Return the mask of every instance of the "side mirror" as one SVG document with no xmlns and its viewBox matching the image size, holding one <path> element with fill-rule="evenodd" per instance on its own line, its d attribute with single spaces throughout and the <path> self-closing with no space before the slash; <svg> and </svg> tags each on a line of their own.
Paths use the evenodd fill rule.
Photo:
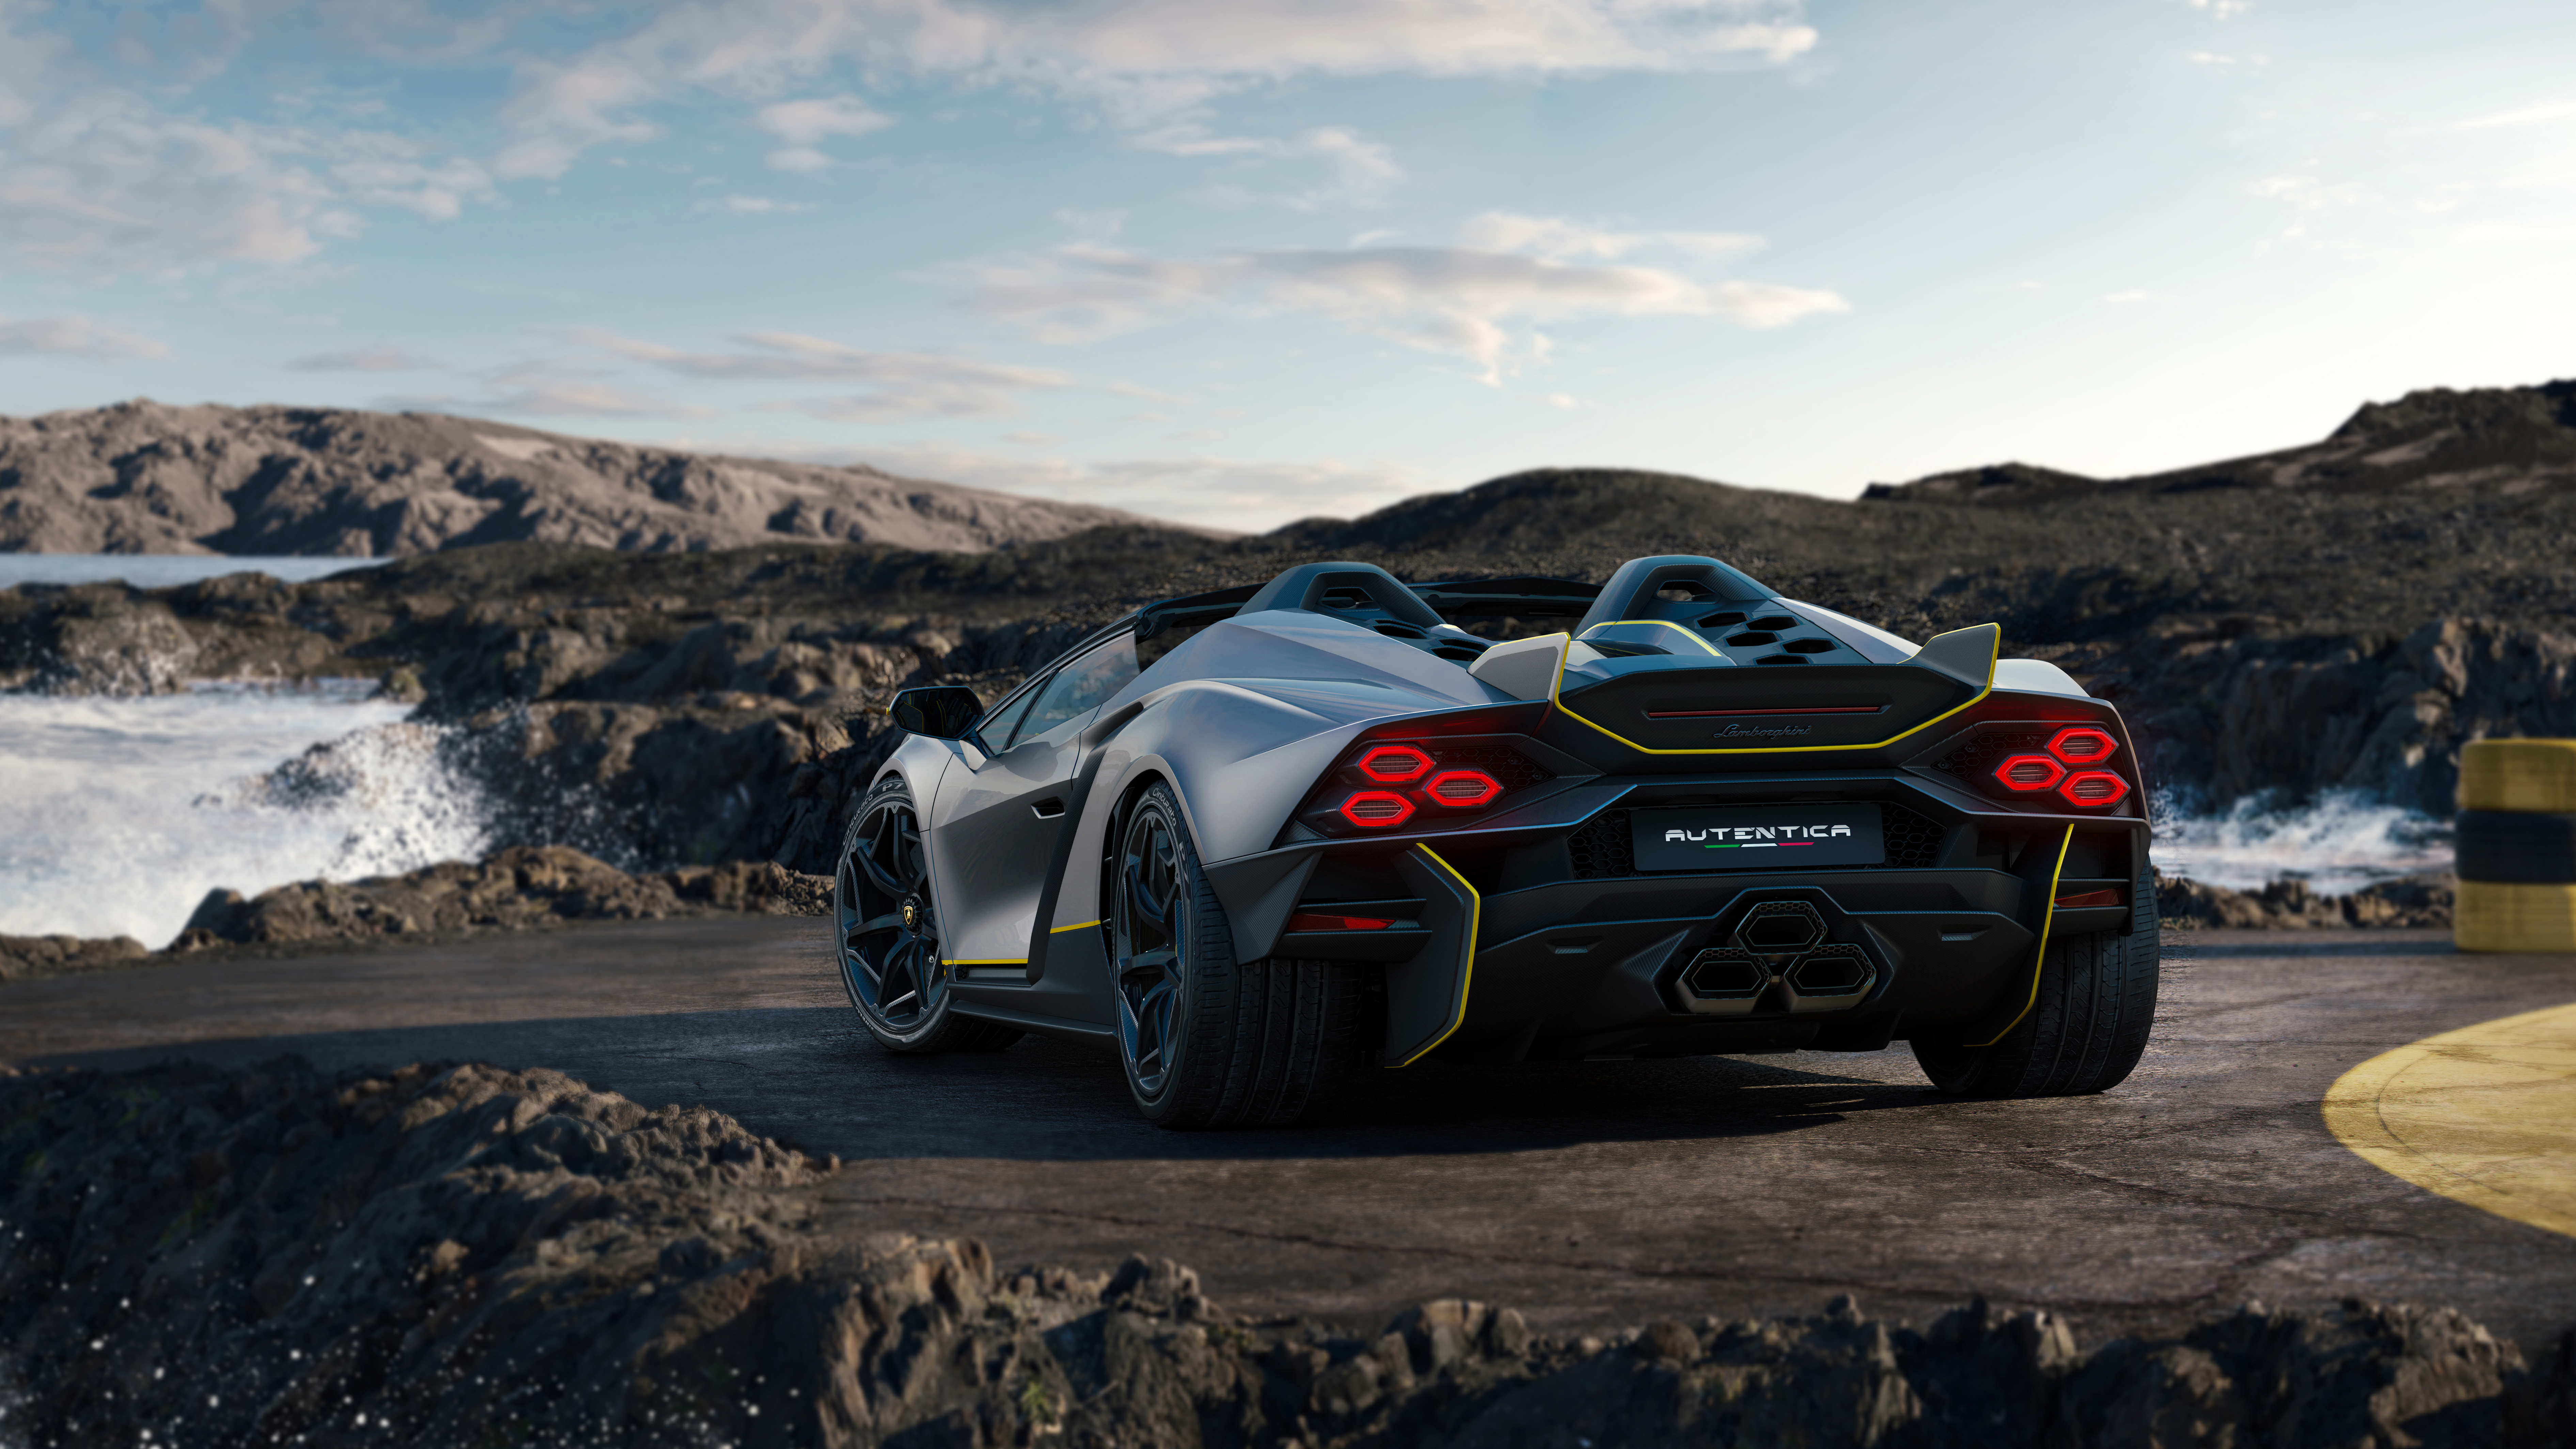
<svg viewBox="0 0 2576 1449">
<path fill-rule="evenodd" d="M 984 713 L 984 705 L 972 689 L 953 685 L 915 688 L 897 693 L 889 707 L 889 716 L 896 726 L 912 734 L 943 740 L 961 740 L 982 745 L 975 728 Z"/>
</svg>

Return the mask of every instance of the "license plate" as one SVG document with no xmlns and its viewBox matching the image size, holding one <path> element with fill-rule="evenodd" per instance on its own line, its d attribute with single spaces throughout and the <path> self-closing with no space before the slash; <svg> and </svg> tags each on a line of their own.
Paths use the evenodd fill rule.
<svg viewBox="0 0 2576 1449">
<path fill-rule="evenodd" d="M 1861 803 L 1844 805 L 1686 807 L 1639 809 L 1631 812 L 1632 842 L 1638 869 L 1646 871 L 1796 870 L 1820 866 L 1876 865 L 1885 862 L 1880 806 Z"/>
</svg>

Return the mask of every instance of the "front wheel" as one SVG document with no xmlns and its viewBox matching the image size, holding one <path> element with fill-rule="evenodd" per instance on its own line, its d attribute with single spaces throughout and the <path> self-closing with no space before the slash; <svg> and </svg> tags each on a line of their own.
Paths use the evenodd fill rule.
<svg viewBox="0 0 2576 1449">
<path fill-rule="evenodd" d="M 1109 911 L 1119 1050 L 1133 1098 L 1149 1121 L 1173 1129 L 1286 1125 L 1319 1109 L 1358 1060 L 1365 982 L 1351 963 L 1272 959 L 1238 963 L 1223 908 L 1205 877 L 1178 803 L 1169 787 L 1158 782 L 1141 796 L 1118 831 Z"/>
<path fill-rule="evenodd" d="M 902 1054 L 1000 1050 L 1018 1039 L 1018 1031 L 958 1015 L 953 1006 L 919 817 L 908 789 L 900 778 L 889 778 L 871 789 L 852 818 L 843 841 L 834 884 L 835 966 L 864 1026 L 886 1050 Z"/>
<path fill-rule="evenodd" d="M 2131 935 L 2108 931 L 2073 936 L 2048 944 L 2032 1008 L 2012 1030 L 1987 1046 L 1970 1046 L 1917 1036 L 1910 1044 L 1918 1062 L 1939 1091 L 1987 1099 L 2083 1095 L 2104 1091 L 2124 1080 L 2141 1057 L 2152 1024 L 2159 979 L 2159 938 L 2152 929 Z"/>
</svg>

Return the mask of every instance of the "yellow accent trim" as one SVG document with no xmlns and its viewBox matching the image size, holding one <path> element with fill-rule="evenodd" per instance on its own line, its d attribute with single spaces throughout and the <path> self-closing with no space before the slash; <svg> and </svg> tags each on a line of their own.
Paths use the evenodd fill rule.
<svg viewBox="0 0 2576 1449">
<path fill-rule="evenodd" d="M 1476 952 L 1476 940 L 1481 924 L 1481 896 L 1457 871 L 1428 847 L 1417 842 L 1415 848 L 1438 869 L 1453 879 L 1470 900 L 1470 924 L 1466 950 L 1466 964 L 1461 980 L 1450 1024 L 1435 1038 L 1394 1066 L 1398 1068 L 1409 1066 L 1442 1043 L 1463 1024 L 1465 1007 L 1472 984 L 1473 963 Z"/>
<path fill-rule="evenodd" d="M 1596 630 L 1633 624 L 1660 626 L 1673 629 L 1682 633 L 1705 652 L 1716 657 L 1725 657 L 1722 652 L 1707 643 L 1699 634 L 1685 626 L 1674 621 L 1655 619 L 1632 619 L 1607 621 L 1584 630 L 1584 635 L 1577 638 L 1577 643 Z"/>
<path fill-rule="evenodd" d="M 1557 690 L 1551 693 L 1551 703 L 1575 720 L 1640 753 L 1652 755 L 1733 755 L 1878 750 L 1927 729 L 1976 705 L 1992 692 L 1995 667 L 2000 655 L 2001 634 L 1998 629 L 1985 685 L 1963 704 L 1888 738 L 1877 742 L 1836 745 L 1776 746 L 1744 748 L 1715 748 L 1661 749 L 1640 745 L 1566 707 L 1561 700 L 1562 664 L 1559 673 Z M 1926 643 L 1925 648 L 1948 634 L 1943 634 Z"/>
<path fill-rule="evenodd" d="M 2502 1018 L 2428 1037 L 2365 1061 L 2338 1078 L 2320 1103 L 2324 1122 L 2341 1143 L 2367 1162 L 2416 1186 L 2495 1215 L 2560 1234 L 2576 1236 L 2576 1004 Z"/>
<path fill-rule="evenodd" d="M 2066 830 L 2050 880 L 2047 899 L 2049 903 L 2035 952 L 2029 996 L 2021 1010 L 1988 1042 L 1964 1044 L 1971 1047 L 1991 1046 L 2018 1026 L 2034 1007 L 2056 905 L 2055 900 L 2066 856 L 2071 845 L 2073 829 L 2071 825 Z"/>
<path fill-rule="evenodd" d="M 1056 934 L 1104 925 L 1104 920 L 1096 920 L 1089 921 L 1051 928 L 1050 934 Z"/>
<path fill-rule="evenodd" d="M 986 959 L 943 960 L 941 964 L 945 966 L 1028 965 L 1027 958 L 990 958 Z"/>
</svg>

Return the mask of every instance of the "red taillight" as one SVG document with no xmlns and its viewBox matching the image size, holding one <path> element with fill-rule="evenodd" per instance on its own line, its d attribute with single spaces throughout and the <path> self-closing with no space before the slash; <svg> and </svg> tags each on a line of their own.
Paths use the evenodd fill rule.
<svg viewBox="0 0 2576 1449">
<path fill-rule="evenodd" d="M 2078 772 L 2066 778 L 2059 792 L 2069 803 L 2086 808 L 2096 808 L 2117 804 L 2130 791 L 2127 781 L 2114 772 L 2097 770 Z"/>
<path fill-rule="evenodd" d="M 2061 908 L 2083 908 L 2121 905 L 2120 892 L 2115 888 L 2055 897 L 2054 906 Z"/>
<path fill-rule="evenodd" d="M 1390 929 L 1394 923 L 1391 919 L 1307 913 L 1294 913 L 1289 919 L 1286 929 L 1293 932 L 1320 931 L 1369 931 Z"/>
<path fill-rule="evenodd" d="M 2117 749 L 2117 741 L 2100 729 L 2085 727 L 2063 730 L 2050 740 L 2047 747 L 2051 754 L 2070 765 L 2092 764 L 2109 758 Z"/>
<path fill-rule="evenodd" d="M 2065 768 L 2047 755 L 2016 755 L 2006 759 L 1995 770 L 1994 777 L 2008 789 L 2018 792 L 2033 792 L 2046 790 L 2058 785 L 2066 776 Z"/>
<path fill-rule="evenodd" d="M 1447 807 L 1468 808 L 1484 805 L 1502 793 L 1503 787 L 1499 782 L 1483 772 L 1474 770 L 1451 770 L 1435 776 L 1425 786 L 1425 792 L 1434 802 Z"/>
<path fill-rule="evenodd" d="M 1339 808 L 1339 813 L 1353 825 L 1366 829 L 1382 829 L 1401 824 L 1414 814 L 1415 806 L 1403 796 L 1390 791 L 1365 791 L 1350 796 Z"/>
<path fill-rule="evenodd" d="M 1431 758 L 1421 750 L 1408 746 L 1382 746 L 1370 750 L 1360 758 L 1358 769 L 1370 779 L 1383 784 L 1403 783 L 1418 779 L 1434 767 Z"/>
</svg>

